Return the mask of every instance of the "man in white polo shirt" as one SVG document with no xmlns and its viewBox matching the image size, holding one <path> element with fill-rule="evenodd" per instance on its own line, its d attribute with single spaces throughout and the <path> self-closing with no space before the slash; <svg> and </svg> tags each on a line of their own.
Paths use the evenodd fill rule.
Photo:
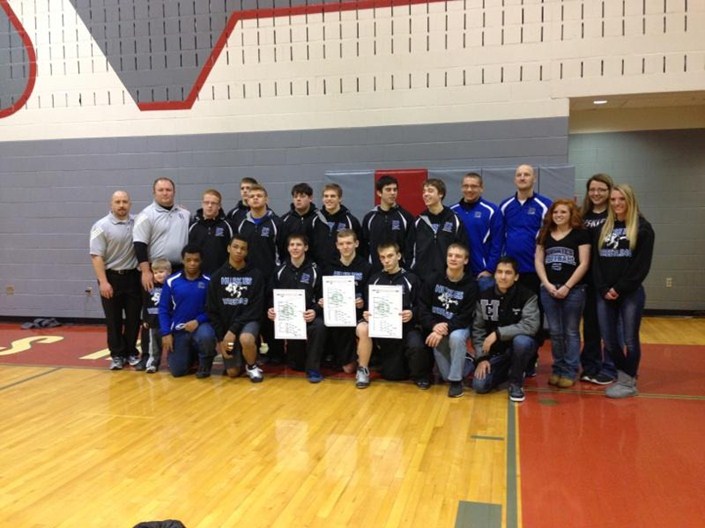
<svg viewBox="0 0 705 528">
<path fill-rule="evenodd" d="M 175 184 L 170 178 L 161 177 L 156 179 L 153 185 L 154 202 L 142 210 L 135 220 L 133 232 L 134 246 L 141 273 L 141 279 L 142 285 L 147 292 L 153 288 L 153 278 L 149 263 L 158 258 L 164 258 L 171 262 L 173 273 L 182 269 L 181 251 L 188 241 L 188 232 L 190 213 L 179 205 L 175 205 Z"/>
<path fill-rule="evenodd" d="M 111 212 L 93 224 L 90 235 L 90 251 L 93 268 L 98 281 L 102 304 L 106 319 L 108 347 L 111 355 L 110 370 L 121 370 L 126 362 L 135 365 L 139 359 L 136 344 L 139 328 L 142 299 L 138 266 L 133 245 L 132 233 L 134 221 L 133 216 L 129 214 L 131 205 L 129 194 L 122 190 L 114 192 L 111 199 Z"/>
</svg>

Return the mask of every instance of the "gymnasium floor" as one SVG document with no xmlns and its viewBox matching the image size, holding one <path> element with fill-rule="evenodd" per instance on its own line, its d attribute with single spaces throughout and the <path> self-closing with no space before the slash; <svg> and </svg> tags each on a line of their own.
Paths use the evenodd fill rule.
<svg viewBox="0 0 705 528">
<path fill-rule="evenodd" d="M 549 351 L 542 348 L 539 376 L 526 382 L 527 400 L 521 404 L 508 403 L 505 392 L 450 400 L 443 385 L 422 393 L 409 383 L 374 382 L 368 390 L 356 390 L 351 377 L 336 375 L 315 386 L 293 371 L 268 372 L 262 385 L 215 376 L 205 380 L 171 378 L 164 370 L 154 375 L 130 371 L 108 372 L 103 329 L 97 326 L 68 326 L 47 330 L 20 330 L 18 324 L 0 323 L 0 527 L 130 527 L 143 520 L 179 519 L 188 527 L 272 526 L 427 527 L 702 527 L 705 517 L 702 485 L 705 480 L 705 319 L 646 318 L 642 330 L 644 347 L 638 398 L 613 402 L 602 396 L 602 389 L 581 383 L 572 390 L 548 389 Z"/>
</svg>

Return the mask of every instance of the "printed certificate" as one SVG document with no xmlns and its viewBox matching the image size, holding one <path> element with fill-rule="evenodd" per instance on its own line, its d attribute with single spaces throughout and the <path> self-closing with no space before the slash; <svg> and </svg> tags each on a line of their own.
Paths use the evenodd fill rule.
<svg viewBox="0 0 705 528">
<path fill-rule="evenodd" d="M 402 286 L 398 285 L 369 285 L 369 292 L 368 311 L 370 312 L 369 321 L 369 333 L 370 337 L 379 338 L 388 338 L 401 339 L 403 335 L 402 330 L 403 325 L 401 317 L 403 292 Z"/>
<path fill-rule="evenodd" d="M 305 290 L 301 289 L 273 289 L 273 305 L 276 315 L 274 322 L 275 339 L 307 340 L 306 323 L 304 317 L 304 313 L 306 309 Z"/>
<path fill-rule="evenodd" d="M 326 327 L 355 327 L 357 322 L 355 302 L 355 281 L 352 275 L 346 276 L 323 276 L 322 281 L 324 305 L 323 303 L 324 321 Z"/>
</svg>

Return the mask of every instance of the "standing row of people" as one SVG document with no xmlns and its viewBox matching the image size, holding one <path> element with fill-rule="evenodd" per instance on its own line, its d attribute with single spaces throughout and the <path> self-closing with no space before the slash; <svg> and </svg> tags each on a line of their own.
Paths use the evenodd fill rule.
<svg viewBox="0 0 705 528">
<path fill-rule="evenodd" d="M 422 187 L 425 210 L 416 219 L 397 204 L 398 182 L 390 176 L 379 179 L 375 190 L 381 202 L 359 222 L 342 204 L 342 189 L 334 184 L 324 186 L 322 210 L 314 206 L 311 187 L 304 183 L 293 186 L 291 208 L 281 219 L 268 208 L 266 189 L 249 178 L 241 182 L 242 201 L 226 215 L 223 211 L 221 194 L 212 188 L 203 193 L 203 207 L 192 217 L 174 202 L 174 183 L 165 177 L 154 181 L 154 201 L 133 220 L 129 214 L 129 197 L 123 190 L 113 194 L 110 214 L 95 224 L 91 233 L 91 253 L 106 315 L 112 369 L 122 368 L 125 362 L 155 371 L 147 353 L 139 365 L 135 345 L 142 285 L 146 305 L 155 310 L 154 299 L 165 293 L 171 307 L 182 282 L 196 282 L 197 275 L 207 275 L 196 289 L 205 302 L 211 284 L 208 277 L 232 265 L 233 242 L 246 245 L 246 264 L 262 274 L 262 285 L 294 287 L 323 274 L 354 274 L 360 285 L 369 274 L 387 273 L 375 280 L 392 281 L 402 271 L 419 282 L 409 287 L 416 294 L 440 277 L 452 282 L 462 261 L 463 277 L 481 292 L 498 290 L 497 271 L 502 254 L 512 256 L 514 278 L 537 296 L 538 322 L 545 307 L 552 336 L 555 366 L 549 383 L 563 388 L 577 380 L 579 341 L 576 330 L 591 286 L 583 279 L 592 259 L 596 291 L 609 286 L 602 299 L 596 298 L 600 315 L 614 308 L 628 313 L 643 310 L 643 288 L 631 286 L 644 280 L 651 254 L 648 223 L 641 216 L 629 186 L 615 188 L 622 197 L 611 208 L 594 199 L 609 178 L 598 175 L 588 182 L 586 222 L 594 234 L 585 231 L 574 203 L 569 200 L 552 201 L 534 192 L 535 176 L 532 167 L 522 164 L 515 173 L 516 194 L 497 206 L 482 199 L 483 177 L 470 172 L 462 182 L 463 199 L 451 208 L 442 205 L 447 191 L 443 181 L 429 178 Z M 259 311 L 268 315 L 250 326 L 245 340 L 212 329 L 198 331 L 208 316 L 191 314 L 165 320 L 157 337 L 153 321 L 145 311 L 146 341 L 161 339 L 164 351 L 199 350 L 199 375 L 209 375 L 211 366 L 215 341 L 223 349 L 226 360 L 230 343 L 237 352 L 227 370 L 237 372 L 237 357 L 243 357 L 248 376 L 262 379 L 252 355 L 258 334 L 273 347 L 274 356 L 282 352 L 273 336 L 271 303 L 264 303 Z M 429 359 L 408 350 L 434 349 L 436 361 L 454 393 L 458 393 L 458 364 L 441 367 L 470 331 L 467 311 L 452 325 L 438 320 L 420 336 L 405 332 L 405 355 L 422 359 L 411 369 L 418 387 L 429 386 Z M 603 384 L 610 382 L 610 360 L 600 360 L 599 336 L 604 336 L 607 350 L 619 350 L 620 338 L 633 350 L 638 348 L 638 329 L 623 315 L 613 319 L 632 326 L 614 333 L 617 345 L 608 330 L 596 331 L 587 307 L 585 328 L 586 339 L 582 380 Z M 366 288 L 359 288 L 358 308 L 363 316 L 356 331 L 357 351 L 353 352 L 349 333 L 335 331 L 330 337 L 344 371 L 352 372 L 358 359 L 357 384 L 361 388 L 369 384 L 368 363 L 372 348 L 364 329 Z M 634 394 L 638 360 L 618 364 L 619 387 L 629 386 Z M 643 276 L 625 285 L 609 283 L 618 274 L 630 273 L 633 253 L 640 262 Z M 602 250 L 594 233 L 600 219 L 594 216 L 605 215 L 609 241 Z M 320 314 L 320 296 L 312 292 L 307 324 L 315 326 Z M 304 365 L 311 382 L 320 377 L 320 358 Z M 175 273 L 162 285 L 153 279 L 166 262 Z M 181 376 L 190 365 L 177 359 L 171 372 Z M 538 346 L 534 345 L 524 368 L 530 376 Z M 404 327 L 424 328 L 419 315 L 411 326 L 409 315 Z M 319 357 L 326 341 L 314 332 Z M 475 379 L 483 379 L 487 367 L 482 366 Z M 198 254 L 197 266 L 188 257 Z M 178 303 L 185 310 L 191 300 Z M 340 231 L 350 234 L 339 239 Z"/>
</svg>

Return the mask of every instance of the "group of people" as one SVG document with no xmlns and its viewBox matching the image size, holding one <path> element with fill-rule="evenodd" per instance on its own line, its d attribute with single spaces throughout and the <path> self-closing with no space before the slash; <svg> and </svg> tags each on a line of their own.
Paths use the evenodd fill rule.
<svg viewBox="0 0 705 528">
<path fill-rule="evenodd" d="M 549 384 L 565 389 L 579 380 L 608 386 L 606 396 L 621 398 L 635 395 L 640 354 L 639 326 L 645 298 L 643 285 L 653 254 L 654 231 L 640 213 L 634 193 L 628 185 L 614 185 L 608 175 L 598 174 L 589 179 L 582 212 L 571 199 L 552 201 L 534 191 L 536 177 L 532 166 L 520 165 L 515 174 L 516 193 L 497 205 L 483 199 L 483 177 L 471 172 L 462 178 L 462 199 L 450 207 L 443 204 L 447 191 L 444 181 L 432 177 L 424 182 L 422 196 L 426 209 L 416 218 L 397 203 L 399 181 L 384 175 L 375 182 L 379 203 L 360 221 L 342 204 L 342 189 L 336 183 L 323 186 L 321 209 L 313 203 L 313 189 L 304 182 L 293 186 L 290 210 L 280 217 L 269 208 L 267 190 L 249 177 L 240 183 L 241 201 L 225 214 L 220 193 L 214 189 L 203 191 L 201 208 L 192 216 L 175 202 L 175 182 L 159 177 L 153 184 L 154 201 L 135 217 L 130 214 L 130 198 L 124 190 L 113 193 L 110 212 L 91 229 L 90 251 L 105 313 L 112 370 L 122 369 L 126 364 L 155 373 L 165 353 L 172 376 L 183 376 L 195 369 L 197 378 L 209 377 L 216 354 L 221 354 L 227 376 L 246 375 L 253 382 L 263 381 L 262 352 L 269 362 L 287 362 L 314 384 L 323 380 L 321 366 L 325 359 L 354 377 L 358 389 L 370 386 L 371 367 L 387 380 L 411 379 L 422 391 L 429 388 L 435 372 L 448 384 L 448 397 L 460 397 L 468 384 L 479 394 L 506 385 L 511 401 L 524 401 L 523 379 L 535 375 L 544 314 L 550 331 L 553 363 Z M 356 327 L 327 328 L 323 321 L 322 277 L 332 275 L 353 276 L 355 288 Z M 394 285 L 402 289 L 401 339 L 370 337 L 370 321 L 375 315 L 369 305 L 368 286 Z M 274 290 L 296 289 L 304 291 L 306 340 L 281 340 L 275 333 Z M 581 353 L 579 327 L 582 315 L 585 344 Z M 142 326 L 142 355 L 135 347 Z"/>
</svg>

